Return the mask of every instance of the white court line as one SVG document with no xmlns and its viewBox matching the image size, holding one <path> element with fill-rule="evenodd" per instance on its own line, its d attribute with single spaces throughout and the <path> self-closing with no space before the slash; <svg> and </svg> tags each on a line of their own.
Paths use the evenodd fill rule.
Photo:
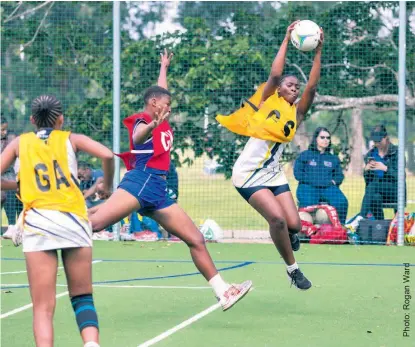
<svg viewBox="0 0 415 347">
<path fill-rule="evenodd" d="M 25 270 L 23 271 L 8 272 L 6 272 L 0 273 L 0 275 L 17 274 L 22 273 L 26 273 L 27 271 Z"/>
<path fill-rule="evenodd" d="M 201 287 L 193 286 L 159 286 L 139 285 L 114 285 L 96 284 L 98 285 L 93 285 L 93 287 L 98 287 L 119 288 L 139 288 L 160 289 L 192 289 L 196 290 L 207 289 L 211 289 L 211 287 L 207 286 L 199 286 Z"/>
<path fill-rule="evenodd" d="M 31 303 L 32 304 L 28 304 L 13 310 L 0 315 L 0 319 L 2 319 L 15 314 L 21 312 L 30 308 L 34 305 Z M 70 293 L 67 291 L 64 292 L 56 295 L 56 298 L 59 298 L 68 294 Z M 102 262 L 102 260 L 95 260 L 97 261 L 93 261 L 92 264 Z"/>
<path fill-rule="evenodd" d="M 0 275 L 14 274 L 25 273 L 28 271 L 24 270 L 25 271 L 21 270 L 23 271 L 7 272 L 0 273 Z M 93 264 L 95 263 L 102 262 L 102 260 L 97 260 L 92 262 Z M 64 268 L 63 266 L 56 268 L 59 270 Z"/>
<path fill-rule="evenodd" d="M 22 271 L 24 270 L 21 271 L 10 272 L 6 272 L 0 273 L 0 275 L 16 274 L 24 273 L 28 272 L 26 270 Z M 63 266 L 59 267 L 58 266 L 58 270 L 63 269 Z"/>
<path fill-rule="evenodd" d="M 199 313 L 185 321 L 174 327 L 166 331 L 152 339 L 147 341 L 142 344 L 141 344 L 137 347 L 146 347 L 151 346 L 160 341 L 180 330 L 200 319 L 212 312 L 221 307 L 220 303 L 216 303 L 205 310 Z"/>
<path fill-rule="evenodd" d="M 33 305 L 32 303 L 21 307 L 8 312 L 1 315 L 0 314 L 0 319 L 2 319 L 20 312 L 28 309 L 32 307 Z M 58 298 L 64 296 L 68 294 L 68 291 L 66 291 L 64 292 L 57 295 L 56 294 L 56 298 Z"/>
<path fill-rule="evenodd" d="M 104 287 L 113 288 L 133 288 L 164 289 L 189 289 L 196 290 L 211 289 L 211 287 L 207 286 L 160 286 L 138 285 L 112 285 L 100 284 L 96 284 L 92 286 L 95 287 L 99 287 L 106 288 Z M 2 284 L 3 287 L 28 286 L 28 284 L 23 284 L 19 283 L 21 284 Z M 68 285 L 64 284 L 57 284 L 57 287 L 65 287 Z"/>
</svg>

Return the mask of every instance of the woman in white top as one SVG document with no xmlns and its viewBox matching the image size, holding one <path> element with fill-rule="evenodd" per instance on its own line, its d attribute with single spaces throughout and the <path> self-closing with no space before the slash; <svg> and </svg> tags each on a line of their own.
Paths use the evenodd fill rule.
<svg viewBox="0 0 415 347">
<path fill-rule="evenodd" d="M 259 110 L 266 100 L 277 92 L 278 99 L 277 104 L 281 103 L 281 108 L 296 107 L 293 119 L 283 124 L 278 124 L 280 115 L 277 111 L 276 128 L 281 127 L 281 131 L 286 137 L 286 141 L 278 142 L 251 137 L 235 164 L 233 170 L 232 181 L 238 191 L 254 209 L 255 209 L 268 221 L 272 240 L 285 262 L 290 282 L 299 289 L 306 290 L 310 288 L 312 284 L 302 273 L 298 267 L 293 252 L 299 249 L 300 243 L 297 234 L 301 229 L 301 224 L 297 209 L 280 161 L 286 143 L 292 139 L 294 133 L 312 104 L 320 77 L 321 63 L 321 53 L 324 37 L 322 32 L 319 45 L 316 49 L 313 64 L 308 81 L 305 87 L 303 94 L 298 102 L 300 87 L 299 79 L 292 75 L 283 75 L 286 56 L 293 28 L 297 22 L 293 22 L 287 29 L 287 33 L 273 62 L 270 75 L 265 85 L 259 105 L 255 105 Z"/>
</svg>

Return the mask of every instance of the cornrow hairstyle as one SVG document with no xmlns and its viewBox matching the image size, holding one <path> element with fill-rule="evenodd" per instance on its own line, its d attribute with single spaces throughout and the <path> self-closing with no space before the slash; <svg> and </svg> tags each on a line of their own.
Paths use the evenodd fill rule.
<svg viewBox="0 0 415 347">
<path fill-rule="evenodd" d="M 286 74 L 282 76 L 279 82 L 278 86 L 282 86 L 281 85 L 286 78 L 291 77 L 295 77 L 297 80 L 298 78 L 296 75 L 292 74 Z"/>
<path fill-rule="evenodd" d="M 32 116 L 34 120 L 37 127 L 41 128 L 54 126 L 57 118 L 62 114 L 62 106 L 60 101 L 55 97 L 51 95 L 42 95 L 34 99 L 32 103 Z"/>
<path fill-rule="evenodd" d="M 153 98 L 159 98 L 165 95 L 172 97 L 169 91 L 164 88 L 157 86 L 151 86 L 145 91 L 144 96 L 144 101 L 145 105 L 147 105 L 150 99 Z"/>
</svg>

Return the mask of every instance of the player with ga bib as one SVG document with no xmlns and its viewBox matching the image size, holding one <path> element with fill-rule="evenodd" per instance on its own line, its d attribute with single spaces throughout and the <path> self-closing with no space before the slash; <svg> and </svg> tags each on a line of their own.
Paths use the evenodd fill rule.
<svg viewBox="0 0 415 347">
<path fill-rule="evenodd" d="M 92 230 L 88 221 L 86 204 L 77 179 L 77 169 L 76 152 L 83 151 L 102 160 L 104 173 L 104 190 L 108 193 L 110 189 L 114 171 L 113 154 L 109 149 L 86 136 L 61 130 L 63 124 L 62 105 L 53 95 L 42 95 L 33 100 L 31 121 L 37 130 L 19 136 L 8 145 L 1 155 L 1 170 L 2 174 L 18 157 L 19 165 L 17 182 L 19 198 L 23 202 L 24 210 L 19 218 L 17 234 L 22 236 L 23 251 L 25 256 L 30 291 L 33 304 L 33 327 L 36 346 L 53 347 L 53 317 L 55 308 L 56 282 L 58 259 L 57 250 L 61 250 L 62 259 L 67 279 L 69 295 L 75 314 L 80 333 L 85 347 L 99 347 L 98 320 L 92 293 Z M 18 237 L 14 236 L 15 245 L 19 243 Z M 10 182 L 5 187 L 13 188 Z"/>
<path fill-rule="evenodd" d="M 99 231 L 136 211 L 155 220 L 168 232 L 176 236 L 185 242 L 189 248 L 193 261 L 197 268 L 209 283 L 222 306 L 223 310 L 227 310 L 247 294 L 252 285 L 252 281 L 246 281 L 240 284 L 229 284 L 223 280 L 216 268 L 206 247 L 204 237 L 189 217 L 168 194 L 166 179 L 170 164 L 170 152 L 173 142 L 173 132 L 167 119 L 171 111 L 171 95 L 167 88 L 167 71 L 172 55 L 166 51 L 161 56 L 161 65 L 158 85 L 148 88 L 144 94 L 144 100 L 145 108 L 143 112 L 128 117 L 123 121 L 129 130 L 130 144 L 130 151 L 119 155 L 123 158 L 128 171 L 124 176 L 118 188 L 107 201 L 90 211 L 90 220 L 94 230 Z"/>
<path fill-rule="evenodd" d="M 297 234 L 301 229 L 301 224 L 298 212 L 286 178 L 280 162 L 286 144 L 292 140 L 299 125 L 312 104 L 320 77 L 321 63 L 321 52 L 323 41 L 323 33 L 317 47 L 310 75 L 301 98 L 297 103 L 300 89 L 299 80 L 293 75 L 282 75 L 291 33 L 297 21 L 288 26 L 286 35 L 272 64 L 271 72 L 268 81 L 260 86 L 254 95 L 244 103 L 243 107 L 229 116 L 218 115 L 217 119 L 221 124 L 232 132 L 250 137 L 243 150 L 233 167 L 232 181 L 237 190 L 245 200 L 267 220 L 272 240 L 285 262 L 290 282 L 296 287 L 302 290 L 307 290 L 312 286 L 311 282 L 303 275 L 296 262 L 293 252 L 299 250 L 300 244 Z"/>
</svg>

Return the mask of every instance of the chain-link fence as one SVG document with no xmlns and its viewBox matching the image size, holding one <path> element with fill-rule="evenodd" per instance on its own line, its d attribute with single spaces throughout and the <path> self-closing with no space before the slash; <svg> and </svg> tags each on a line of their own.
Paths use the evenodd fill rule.
<svg viewBox="0 0 415 347">
<path fill-rule="evenodd" d="M 415 5 L 407 2 L 406 89 L 406 106 L 405 141 L 398 141 L 398 2 L 121 2 L 121 119 L 143 109 L 143 93 L 146 88 L 157 83 L 160 53 L 165 47 L 175 53 L 168 73 L 169 89 L 173 96 L 171 121 L 175 134 L 173 158 L 179 174 L 179 202 L 198 225 L 211 218 L 224 230 L 227 237 L 257 237 L 267 230 L 266 222 L 240 197 L 229 179 L 234 163 L 247 139 L 220 128 L 215 120 L 217 114 L 229 114 L 239 107 L 242 99 L 251 96 L 258 85 L 268 78 L 272 61 L 290 23 L 297 19 L 310 19 L 319 24 L 325 32 L 321 79 L 313 106 L 284 155 L 285 169 L 294 196 L 300 207 L 326 203 L 335 207 L 343 224 L 358 214 L 369 220 L 389 220 L 393 218 L 397 204 L 397 146 L 405 146 L 406 164 L 406 211 L 415 212 L 415 137 Z M 113 116 L 113 51 L 112 36 L 113 4 L 109 2 L 2 2 L 1 69 L 2 147 L 14 136 L 31 129 L 30 104 L 34 97 L 47 93 L 54 94 L 63 102 L 66 128 L 76 132 L 84 133 L 112 148 Z M 313 53 L 302 53 L 290 44 L 285 73 L 294 73 L 305 86 L 311 68 Z M 20 207 L 13 194 L 8 194 L 3 204 L 2 225 L 13 224 Z M 330 223 L 324 210 L 307 215 L 305 211 L 302 216 L 316 224 Z M 126 130 L 121 128 L 121 150 L 128 150 L 128 138 Z M 97 164 L 92 158 L 80 157 L 95 169 Z M 372 150 L 374 143 L 387 146 Z M 330 143 L 331 151 L 323 150 Z"/>
</svg>

